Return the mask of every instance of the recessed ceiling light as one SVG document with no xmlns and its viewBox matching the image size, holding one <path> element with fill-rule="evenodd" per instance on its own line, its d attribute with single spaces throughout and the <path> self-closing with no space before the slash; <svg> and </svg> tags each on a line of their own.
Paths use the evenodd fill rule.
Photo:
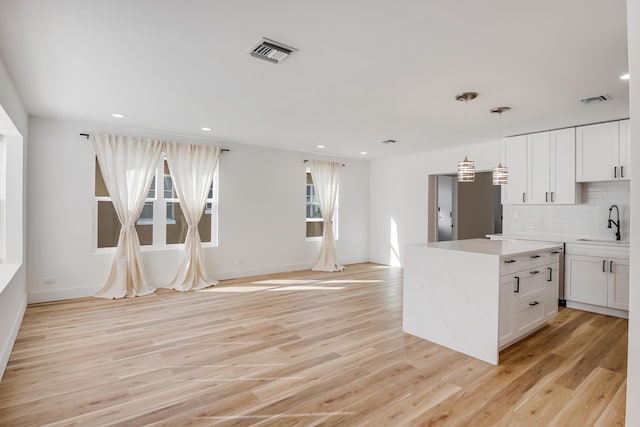
<svg viewBox="0 0 640 427">
<path fill-rule="evenodd" d="M 112 113 L 112 117 L 117 118 L 125 118 L 126 116 L 124 114 L 116 113 Z"/>
<path fill-rule="evenodd" d="M 360 152 L 361 155 L 365 155 L 369 154 L 365 151 Z"/>
<path fill-rule="evenodd" d="M 202 127 L 201 130 L 204 131 L 208 132 L 212 130 L 211 128 L 207 127 Z"/>
<path fill-rule="evenodd" d="M 628 73 L 621 75 L 620 78 L 622 80 L 629 80 L 630 78 L 630 74 Z"/>
<path fill-rule="evenodd" d="M 317 148 L 321 148 L 319 149 L 325 148 L 325 145 L 317 145 Z"/>
</svg>

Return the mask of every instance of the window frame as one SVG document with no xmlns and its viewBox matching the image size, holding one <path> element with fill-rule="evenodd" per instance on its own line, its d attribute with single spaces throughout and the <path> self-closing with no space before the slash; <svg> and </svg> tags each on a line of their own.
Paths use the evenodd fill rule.
<svg viewBox="0 0 640 427">
<path fill-rule="evenodd" d="M 136 225 L 152 225 L 152 245 L 139 245 L 142 252 L 178 249 L 183 249 L 184 243 L 166 243 L 166 235 L 167 217 L 166 212 L 169 202 L 180 203 L 177 197 L 165 198 L 165 179 L 164 167 L 166 160 L 166 156 L 163 152 L 161 160 L 155 171 L 155 197 L 145 197 L 145 203 L 153 203 L 153 220 L 140 223 L 136 220 Z M 205 212 L 207 204 L 211 202 L 211 242 L 201 242 L 203 248 L 218 247 L 219 180 L 219 160 L 216 167 L 212 184 L 212 198 L 207 197 L 205 204 Z M 114 253 L 117 247 L 98 247 L 98 202 L 103 201 L 112 202 L 112 198 L 108 196 L 95 196 L 95 170 L 94 173 L 94 198 L 94 206 L 93 249 L 95 253 Z M 95 165 L 99 165 L 95 156 L 94 156 Z"/>
</svg>

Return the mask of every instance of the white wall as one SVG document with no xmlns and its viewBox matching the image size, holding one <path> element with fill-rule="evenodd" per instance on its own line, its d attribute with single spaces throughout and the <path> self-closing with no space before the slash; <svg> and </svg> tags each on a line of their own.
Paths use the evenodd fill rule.
<svg viewBox="0 0 640 427">
<path fill-rule="evenodd" d="M 23 196 L 25 192 L 24 184 L 28 123 L 28 117 L 3 62 L 0 57 L 0 134 L 5 135 L 7 147 L 7 178 L 5 192 L 6 233 L 5 264 L 0 265 L 0 378 L 4 372 L 26 307 L 27 298 L 25 266 L 23 265 L 24 255 L 24 225 L 25 200 Z"/>
<path fill-rule="evenodd" d="M 629 240 L 630 232 L 630 185 L 629 181 L 587 183 L 581 184 L 582 203 L 575 205 L 503 205 L 503 233 L 515 235 L 540 235 L 585 237 L 603 239 L 615 239 L 615 228 L 607 229 L 609 208 L 613 203 L 619 207 L 621 223 L 621 232 L 622 240 Z"/>
<path fill-rule="evenodd" d="M 30 301 L 46 301 L 91 295 L 100 288 L 107 277 L 113 257 L 113 253 L 96 253 L 94 246 L 95 222 L 94 179 L 94 153 L 91 143 L 78 134 L 104 131 L 132 135 L 150 136 L 179 141 L 202 143 L 206 141 L 163 135 L 155 135 L 106 125 L 30 117 L 28 244 L 28 289 Z M 208 271 L 214 278 L 221 279 L 310 268 L 319 252 L 320 241 L 305 241 L 305 166 L 302 160 L 313 157 L 304 153 L 221 143 L 232 151 L 221 155 L 219 175 L 219 247 L 205 249 Z M 339 239 L 337 243 L 338 261 L 345 264 L 368 261 L 369 161 L 347 160 L 342 172 L 339 206 Z M 143 258 L 152 283 L 157 286 L 167 283 L 173 276 L 181 254 L 178 249 L 157 251 L 143 251 Z M 55 283 L 44 283 L 46 279 L 55 279 Z"/>
<path fill-rule="evenodd" d="M 405 246 L 410 243 L 423 243 L 427 241 L 428 210 L 428 176 L 434 174 L 450 174 L 455 173 L 458 161 L 462 160 L 465 154 L 463 148 L 450 149 L 414 155 L 372 160 L 370 167 L 370 198 L 369 255 L 372 262 L 399 266 L 403 264 Z M 498 157 L 498 141 L 470 146 L 468 151 L 469 159 L 474 160 L 477 171 L 488 171 L 497 165 Z"/>
<path fill-rule="evenodd" d="M 629 347 L 627 381 L 627 414 L 626 418 L 628 426 L 636 425 L 640 419 L 640 369 L 640 233 L 640 227 L 634 225 L 631 229 L 631 258 L 629 336 Z M 632 148 L 631 153 L 631 162 L 636 165 L 640 163 L 640 149 L 638 149 L 640 142 L 640 0 L 627 0 L 627 15 L 629 66 L 632 78 L 629 82 L 630 86 L 630 107 Z M 632 208 L 631 221 L 635 224 L 640 224 L 640 178 L 636 172 L 631 188 L 631 204 Z"/>
</svg>

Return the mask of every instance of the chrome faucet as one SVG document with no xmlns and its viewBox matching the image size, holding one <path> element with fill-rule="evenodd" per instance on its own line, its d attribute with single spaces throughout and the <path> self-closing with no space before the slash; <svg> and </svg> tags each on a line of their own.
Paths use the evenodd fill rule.
<svg viewBox="0 0 640 427">
<path fill-rule="evenodd" d="M 619 210 L 617 205 L 613 204 L 609 209 L 609 215 L 608 224 L 607 228 L 612 228 L 612 224 L 616 226 L 616 230 L 615 237 L 616 235 L 616 240 L 621 240 L 620 229 L 620 223 Z M 612 219 L 611 220 L 612 211 L 615 207 L 616 211 L 616 216 L 617 222 Z"/>
</svg>

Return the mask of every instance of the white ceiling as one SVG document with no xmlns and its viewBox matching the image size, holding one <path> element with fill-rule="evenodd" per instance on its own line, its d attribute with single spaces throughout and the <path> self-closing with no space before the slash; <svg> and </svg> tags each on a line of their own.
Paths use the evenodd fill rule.
<svg viewBox="0 0 640 427">
<path fill-rule="evenodd" d="M 618 79 L 627 69 L 625 0 L 325 0 L 321 1 L 301 0 L 0 0 L 0 53 L 30 114 L 49 117 L 89 120 L 169 133 L 213 137 L 218 140 L 314 152 L 318 143 L 326 146 L 323 153 L 344 157 L 362 157 L 360 151 L 368 151 L 370 159 L 494 140 L 499 135 L 517 134 L 628 117 L 628 82 Z M 253 58 L 246 53 L 263 35 L 300 50 L 278 66 Z M 453 99 L 461 91 L 478 91 L 480 96 L 469 104 L 465 122 L 464 104 Z M 584 106 L 579 99 L 607 93 L 614 99 L 604 104 Z M 503 115 L 500 133 L 498 119 L 488 109 L 504 105 L 514 108 Z M 399 140 L 395 146 L 379 144 L 388 137 Z M 127 114 L 125 120 L 111 118 L 113 112 Z M 199 129 L 205 125 L 214 129 L 208 134 Z"/>
</svg>

